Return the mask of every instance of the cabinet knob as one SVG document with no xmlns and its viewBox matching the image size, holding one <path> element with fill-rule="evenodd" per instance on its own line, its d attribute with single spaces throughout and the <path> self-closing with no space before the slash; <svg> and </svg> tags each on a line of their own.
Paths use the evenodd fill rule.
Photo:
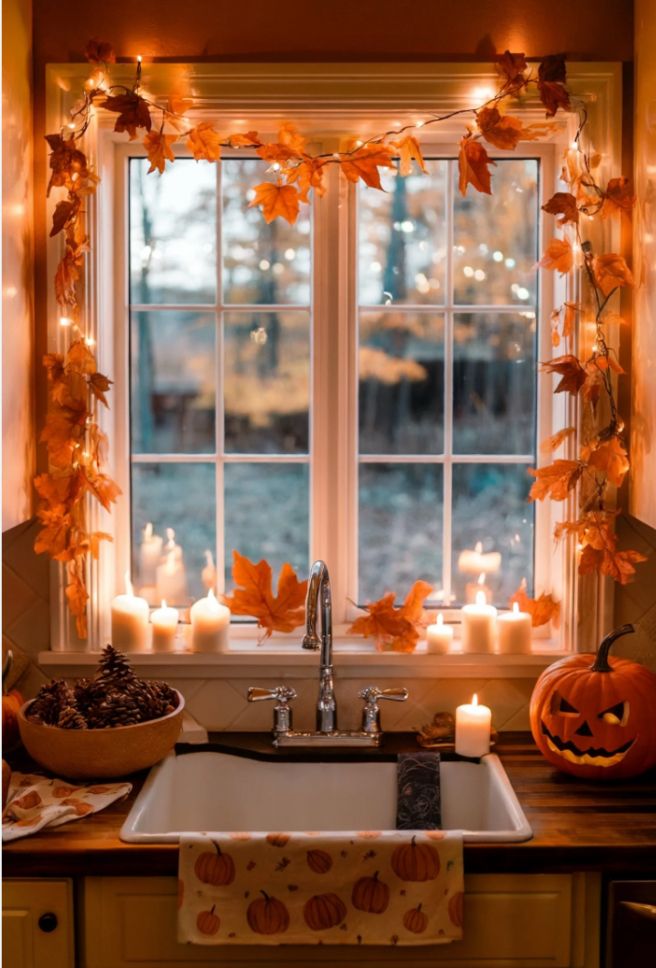
<svg viewBox="0 0 656 968">
<path fill-rule="evenodd" d="M 52 933 L 58 926 L 58 919 L 56 914 L 52 912 L 46 912 L 39 917 L 38 921 L 38 925 L 41 931 L 45 933 Z"/>
</svg>

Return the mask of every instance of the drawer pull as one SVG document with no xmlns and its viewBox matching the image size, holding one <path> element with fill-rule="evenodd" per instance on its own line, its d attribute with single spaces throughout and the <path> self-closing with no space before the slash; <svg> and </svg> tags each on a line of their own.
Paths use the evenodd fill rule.
<svg viewBox="0 0 656 968">
<path fill-rule="evenodd" d="M 58 926 L 58 920 L 57 915 L 51 912 L 46 912 L 39 917 L 38 921 L 38 925 L 41 931 L 45 933 L 52 933 Z"/>
<path fill-rule="evenodd" d="M 640 917 L 652 920 L 656 920 L 656 905 L 654 904 L 627 901 L 623 900 L 620 905 L 632 911 Z"/>
</svg>

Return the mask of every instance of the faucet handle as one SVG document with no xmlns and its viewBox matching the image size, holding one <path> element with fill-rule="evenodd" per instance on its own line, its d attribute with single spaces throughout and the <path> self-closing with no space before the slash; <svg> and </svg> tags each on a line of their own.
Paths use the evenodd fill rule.
<svg viewBox="0 0 656 968">
<path fill-rule="evenodd" d="M 249 687 L 247 694 L 247 702 L 257 702 L 270 700 L 275 701 L 273 721 L 273 733 L 281 733 L 291 731 L 292 727 L 292 710 L 289 702 L 297 698 L 297 693 L 295 689 L 284 684 L 270 689 L 259 687 Z"/>
<path fill-rule="evenodd" d="M 364 701 L 362 731 L 371 734 L 381 733 L 380 708 L 378 704 L 380 700 L 399 701 L 406 701 L 409 695 L 406 688 L 393 688 L 381 689 L 377 686 L 367 686 L 360 691 L 359 695 Z"/>
</svg>

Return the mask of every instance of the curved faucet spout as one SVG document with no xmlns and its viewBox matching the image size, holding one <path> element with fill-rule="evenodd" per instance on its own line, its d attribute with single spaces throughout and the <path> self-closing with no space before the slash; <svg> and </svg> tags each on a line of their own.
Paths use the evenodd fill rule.
<svg viewBox="0 0 656 968">
<path fill-rule="evenodd" d="M 302 648 L 316 651 L 320 649 L 320 684 L 317 708 L 317 728 L 322 732 L 333 732 L 336 728 L 336 705 L 334 693 L 332 657 L 332 604 L 329 572 L 325 563 L 321 560 L 316 560 L 312 566 L 309 578 L 306 605 L 306 633 L 302 642 Z M 319 608 L 321 615 L 321 637 L 317 632 L 317 623 Z"/>
</svg>

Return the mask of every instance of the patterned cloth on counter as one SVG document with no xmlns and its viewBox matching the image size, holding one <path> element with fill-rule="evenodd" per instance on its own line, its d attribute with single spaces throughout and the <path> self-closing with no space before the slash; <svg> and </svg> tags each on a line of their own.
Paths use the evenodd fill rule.
<svg viewBox="0 0 656 968">
<path fill-rule="evenodd" d="M 400 830 L 432 830 L 441 828 L 440 768 L 440 753 L 425 751 L 401 754 L 397 758 L 397 814 L 396 827 Z"/>
<path fill-rule="evenodd" d="M 132 789 L 131 783 L 100 783 L 78 786 L 64 780 L 52 779 L 36 774 L 25 774 L 13 772 L 11 778 L 7 801 L 2 816 L 2 841 L 8 842 L 34 833 L 46 827 L 54 827 L 101 810 L 113 802 L 126 796 Z"/>
<path fill-rule="evenodd" d="M 463 884 L 462 835 L 440 831 L 367 831 L 324 834 L 284 833 L 183 834 L 180 838 L 178 912 L 178 941 L 204 945 L 354 944 L 419 945 L 445 943 L 462 938 Z"/>
</svg>

